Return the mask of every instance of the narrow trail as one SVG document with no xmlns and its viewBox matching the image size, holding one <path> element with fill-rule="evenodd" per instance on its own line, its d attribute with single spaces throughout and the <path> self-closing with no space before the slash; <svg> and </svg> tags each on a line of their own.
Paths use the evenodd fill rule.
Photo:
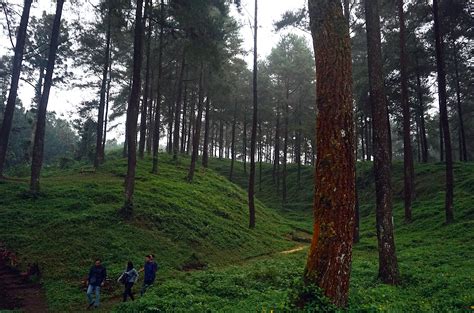
<svg viewBox="0 0 474 313">
<path fill-rule="evenodd" d="M 27 282 L 21 275 L 7 266 L 4 260 L 0 259 L 0 311 L 5 310 L 20 310 L 24 312 L 40 313 L 49 311 L 44 293 L 44 292 L 39 284 Z"/>
<path fill-rule="evenodd" d="M 298 252 L 306 248 L 308 246 L 304 245 L 306 246 L 299 246 L 289 250 L 278 252 L 281 254 L 290 254 Z"/>
</svg>

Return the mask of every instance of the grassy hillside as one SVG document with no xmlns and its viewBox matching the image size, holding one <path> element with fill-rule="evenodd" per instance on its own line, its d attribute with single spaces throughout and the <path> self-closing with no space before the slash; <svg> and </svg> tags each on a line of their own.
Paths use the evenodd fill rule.
<svg viewBox="0 0 474 313">
<path fill-rule="evenodd" d="M 271 166 L 264 164 L 261 191 L 257 188 L 257 230 L 247 230 L 248 219 L 245 188 L 248 181 L 240 163 L 236 167 L 235 185 L 227 180 L 229 162 L 224 160 L 210 160 L 211 171 L 198 170 L 195 183 L 190 185 L 183 180 L 187 169 L 187 159 L 176 166 L 164 155 L 161 160 L 160 175 L 154 176 L 148 173 L 151 164 L 148 160 L 139 163 L 137 182 L 135 219 L 124 224 L 115 213 L 122 203 L 122 185 L 126 160 L 109 161 L 98 173 L 81 174 L 78 168 L 63 170 L 48 169 L 43 180 L 43 194 L 37 201 L 28 197 L 26 183 L 9 182 L 1 184 L 0 239 L 19 251 L 25 261 L 38 260 L 45 269 L 45 285 L 51 307 L 57 311 L 75 311 L 83 307 L 85 300 L 79 283 L 95 256 L 102 257 L 113 276 L 118 274 L 124 263 L 129 258 L 140 264 L 144 254 L 155 252 L 162 266 L 157 284 L 139 301 L 116 305 L 120 291 L 114 288 L 105 293 L 104 311 L 131 312 L 149 312 L 164 311 L 195 312 L 212 311 L 223 312 L 282 311 L 292 309 L 290 298 L 299 285 L 307 253 L 307 243 L 291 241 L 307 237 L 312 225 L 311 211 L 313 178 L 313 169 L 304 167 L 300 186 L 296 180 L 296 168 L 290 165 L 288 181 L 288 203 L 282 206 L 281 195 L 272 183 Z M 377 280 L 378 258 L 375 226 L 373 177 L 370 163 L 359 163 L 358 168 L 358 185 L 361 208 L 361 241 L 354 247 L 349 310 L 367 312 L 469 312 L 468 307 L 474 303 L 474 231 L 474 164 L 455 164 L 455 224 L 444 225 L 443 164 L 416 165 L 416 199 L 413 206 L 413 224 L 403 223 L 402 186 L 402 164 L 394 163 L 393 178 L 395 207 L 396 245 L 402 281 L 400 286 L 385 286 Z M 207 270 L 182 271 L 180 267 L 197 261 L 210 264 Z M 280 253 L 297 246 L 304 248 L 293 253 Z"/>
<path fill-rule="evenodd" d="M 292 229 L 285 220 L 261 204 L 257 202 L 257 217 L 260 222 L 259 227 L 251 232 L 248 228 L 247 197 L 244 191 L 211 170 L 198 170 L 193 184 L 186 183 L 187 163 L 175 165 L 165 155 L 160 158 L 160 172 L 158 176 L 150 174 L 151 160 L 140 161 L 138 165 L 135 201 L 135 217 L 126 223 L 116 214 L 123 202 L 123 181 L 127 160 L 119 159 L 107 162 L 97 173 L 81 173 L 81 167 L 62 170 L 50 168 L 45 171 L 42 181 L 42 193 L 38 199 L 32 199 L 29 195 L 27 182 L 0 182 L 0 241 L 19 253 L 20 259 L 25 263 L 38 261 L 44 272 L 44 281 L 50 308 L 56 311 L 75 311 L 85 305 L 85 296 L 80 287 L 81 280 L 86 274 L 95 257 L 101 257 L 107 267 L 111 278 L 117 277 L 128 259 L 141 266 L 145 254 L 154 253 L 162 268 L 159 275 L 161 279 L 176 275 L 183 267 L 204 264 L 211 268 L 295 246 L 285 237 Z M 113 286 L 104 299 L 119 296 L 118 286 Z"/>
</svg>

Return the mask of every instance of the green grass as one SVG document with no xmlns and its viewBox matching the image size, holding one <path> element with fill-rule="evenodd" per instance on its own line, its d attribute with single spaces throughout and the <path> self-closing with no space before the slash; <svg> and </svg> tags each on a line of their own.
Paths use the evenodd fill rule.
<svg viewBox="0 0 474 313">
<path fill-rule="evenodd" d="M 76 310 L 85 304 L 84 295 L 80 289 L 80 281 L 86 274 L 95 257 L 102 258 L 112 278 L 117 277 L 129 259 L 140 266 L 146 254 L 154 253 L 162 267 L 160 277 L 174 277 L 184 264 L 196 259 L 212 268 L 294 246 L 285 236 L 293 230 L 285 220 L 271 210 L 257 202 L 257 219 L 262 222 L 256 230 L 248 230 L 248 212 L 245 192 L 211 170 L 198 170 L 193 184 L 186 183 L 187 163 L 176 165 L 164 155 L 160 160 L 160 172 L 158 176 L 150 174 L 151 160 L 140 161 L 138 165 L 135 198 L 135 215 L 131 221 L 124 222 L 117 213 L 123 202 L 123 181 L 127 160 L 120 159 L 108 162 L 96 173 L 80 173 L 79 167 L 67 170 L 48 169 L 41 181 L 41 194 L 37 200 L 29 196 L 26 183 L 4 182 L 0 184 L 0 240 L 17 251 L 24 263 L 38 261 L 44 272 L 44 282 L 50 307 L 53 311 Z M 111 297 L 117 296 L 120 291 L 112 290 Z"/>
<path fill-rule="evenodd" d="M 113 276 L 117 275 L 128 258 L 140 264 L 144 254 L 154 252 L 162 266 L 155 286 L 142 298 L 132 303 L 115 305 L 120 291 L 116 289 L 106 292 L 104 309 L 120 312 L 146 312 L 167 311 L 190 312 L 263 312 L 292 310 L 290 298 L 299 288 L 308 249 L 287 256 L 278 252 L 306 243 L 288 242 L 289 233 L 297 236 L 311 230 L 312 222 L 313 169 L 303 167 L 299 187 L 297 181 L 297 167 L 289 166 L 287 203 L 283 204 L 272 180 L 270 165 L 263 164 L 261 189 L 257 183 L 257 227 L 254 232 L 247 229 L 248 217 L 245 190 L 248 180 L 240 162 L 236 164 L 234 184 L 228 181 L 229 161 L 212 159 L 208 170 L 198 170 L 194 184 L 184 182 L 187 168 L 187 158 L 177 165 L 162 155 L 159 176 L 149 175 L 150 160 L 138 163 L 135 218 L 125 224 L 116 213 L 122 203 L 122 187 L 126 160 L 119 159 L 107 162 L 96 174 L 80 174 L 78 168 L 66 170 L 48 169 L 42 182 L 43 195 L 37 201 L 27 197 L 27 184 L 1 183 L 0 239 L 16 249 L 25 260 L 39 260 L 45 271 L 44 281 L 51 308 L 56 311 L 73 311 L 82 307 L 85 301 L 78 282 L 86 272 L 93 257 L 101 255 Z M 402 187 L 402 164 L 396 162 L 393 167 L 394 215 L 397 254 L 402 280 L 400 286 L 387 286 L 377 281 L 378 259 L 375 220 L 373 176 L 370 163 L 359 163 L 357 182 L 361 207 L 361 241 L 354 247 L 349 312 L 469 312 L 468 306 L 474 304 L 474 164 L 455 164 L 455 224 L 444 225 L 443 164 L 416 164 L 416 199 L 413 206 L 413 223 L 405 224 L 403 220 Z M 180 270 L 180 266 L 196 258 L 210 265 L 207 270 L 186 272 Z"/>
</svg>

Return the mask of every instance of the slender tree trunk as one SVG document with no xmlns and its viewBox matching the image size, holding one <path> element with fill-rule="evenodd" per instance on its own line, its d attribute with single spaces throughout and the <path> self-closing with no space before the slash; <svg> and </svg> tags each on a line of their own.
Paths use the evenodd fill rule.
<svg viewBox="0 0 474 313">
<path fill-rule="evenodd" d="M 139 97 L 141 86 L 142 51 L 143 41 L 143 33 L 142 12 L 143 0 L 137 0 L 137 4 L 135 21 L 134 40 L 133 69 L 133 77 L 131 94 L 127 111 L 127 123 L 128 159 L 127 174 L 125 180 L 125 199 L 121 214 L 126 218 L 133 216 L 133 197 L 135 186 L 135 181 L 137 145 L 137 125 L 139 110 Z"/>
<path fill-rule="evenodd" d="M 253 67 L 253 114 L 251 136 L 250 159 L 250 170 L 248 190 L 249 212 L 249 228 L 255 228 L 255 205 L 254 201 L 255 185 L 255 169 L 256 171 L 255 163 L 256 143 L 258 116 L 258 97 L 257 64 L 257 45 L 258 23 L 258 0 L 255 0 L 254 25 L 254 44 Z"/>
<path fill-rule="evenodd" d="M 284 136 L 283 155 L 282 166 L 283 164 L 282 181 L 282 203 L 286 205 L 287 199 L 287 167 L 288 151 L 288 147 L 289 133 L 288 135 L 289 129 L 289 88 L 287 85 L 286 92 L 285 110 L 284 123 Z"/>
<path fill-rule="evenodd" d="M 453 164 L 452 155 L 452 150 L 450 133 L 447 106 L 446 82 L 443 35 L 439 17 L 438 0 L 433 0 L 434 25 L 436 58 L 438 77 L 438 89 L 439 97 L 440 119 L 444 138 L 446 165 L 446 197 L 445 201 L 446 223 L 448 224 L 454 222 L 453 205 L 454 192 L 453 194 L 454 184 Z"/>
<path fill-rule="evenodd" d="M 106 106 L 105 110 L 104 119 L 103 139 L 101 149 L 102 147 L 102 152 L 101 152 L 105 157 L 105 148 L 107 136 L 108 112 L 109 113 L 110 93 L 112 77 L 112 71 L 111 73 L 112 67 L 111 53 L 111 49 L 110 48 L 109 55 L 109 68 L 108 72 L 109 72 L 107 84 Z"/>
<path fill-rule="evenodd" d="M 37 194 L 40 189 L 40 174 L 43 162 L 44 142 L 47 108 L 51 86 L 53 82 L 52 80 L 59 41 L 61 19 L 64 0 L 57 0 L 55 17 L 53 22 L 50 46 L 49 47 L 48 62 L 45 77 L 42 95 L 38 107 L 36 128 L 33 149 L 31 168 L 30 190 L 33 194 Z"/>
<path fill-rule="evenodd" d="M 399 281 L 399 275 L 393 230 L 391 172 L 390 139 L 389 132 L 390 132 L 387 108 L 387 100 L 385 92 L 382 61 L 379 4 L 378 0 L 365 0 L 365 5 L 367 36 L 370 96 L 372 110 L 373 130 L 374 158 L 374 166 L 376 186 L 376 219 L 379 255 L 379 277 L 384 283 L 391 284 L 397 284 Z"/>
<path fill-rule="evenodd" d="M 317 154 L 315 174 L 314 215 L 313 237 L 306 265 L 304 276 L 306 284 L 317 284 L 335 305 L 342 307 L 347 305 L 352 254 L 355 195 L 355 173 L 352 95 L 352 70 L 349 31 L 339 1 L 319 0 L 309 0 L 309 10 L 315 53 L 317 80 L 317 100 L 318 110 L 316 135 L 317 143 Z"/>
<path fill-rule="evenodd" d="M 425 123 L 425 116 L 424 118 L 425 113 L 424 109 L 423 92 L 421 82 L 421 77 L 418 66 L 418 60 L 417 56 L 415 56 L 417 72 L 416 70 L 417 80 L 417 93 L 418 97 L 419 107 L 418 111 L 420 124 L 421 150 L 421 159 L 423 163 L 428 163 L 428 148 L 426 132 Z"/>
<path fill-rule="evenodd" d="M 3 121 L 0 130 L 0 177 L 3 177 L 3 172 L 6 158 L 6 154 L 8 147 L 9 137 L 12 125 L 13 117 L 15 109 L 18 88 L 21 71 L 28 24 L 30 11 L 32 0 L 25 0 L 24 3 L 20 24 L 17 35 L 13 63 L 11 82 L 9 94 L 3 117 Z"/>
<path fill-rule="evenodd" d="M 371 134 L 372 126 L 369 120 L 366 115 L 365 119 L 365 123 L 366 139 L 366 160 L 369 161 L 371 160 L 372 156 L 370 147 L 370 143 L 372 142 Z"/>
<path fill-rule="evenodd" d="M 361 159 L 362 161 L 365 160 L 366 155 L 365 146 L 365 139 L 364 141 L 365 135 L 364 137 L 365 131 L 364 120 L 362 116 L 361 115 L 360 129 L 361 129 L 360 133 L 361 137 L 361 146 L 362 154 Z"/>
<path fill-rule="evenodd" d="M 244 115 L 243 130 L 243 151 L 242 156 L 244 173 L 246 174 L 247 172 L 247 168 L 246 164 L 247 158 L 247 105 L 245 105 Z"/>
<path fill-rule="evenodd" d="M 108 73 L 109 65 L 111 34 L 111 15 L 110 0 L 107 0 L 107 23 L 106 40 L 106 44 L 104 54 L 105 58 L 103 66 L 102 75 L 102 80 L 101 84 L 99 105 L 98 114 L 97 130 L 96 139 L 96 149 L 94 163 L 94 167 L 98 168 L 100 164 L 104 162 L 104 150 L 102 146 L 104 126 L 104 114 L 106 98 L 107 90 Z"/>
<path fill-rule="evenodd" d="M 263 153 L 263 145 L 262 141 L 263 137 L 261 124 L 263 123 L 261 122 L 260 121 L 258 128 L 259 126 L 259 160 L 258 158 L 259 164 L 259 191 L 262 191 L 262 171 Z"/>
<path fill-rule="evenodd" d="M 189 118 L 189 122 L 187 136 L 186 152 L 189 156 L 190 153 L 192 140 L 192 128 L 194 123 L 195 115 L 194 110 L 195 112 L 195 102 L 196 98 L 195 96 L 194 89 L 191 94 L 191 109 Z"/>
<path fill-rule="evenodd" d="M 279 161 L 280 150 L 279 145 L 280 141 L 279 136 L 280 136 L 279 131 L 280 125 L 279 106 L 277 106 L 277 111 L 276 116 L 277 114 L 275 128 L 275 132 L 274 159 L 272 177 L 272 178 L 274 185 L 279 176 L 279 170 L 278 172 L 279 165 L 280 159 Z"/>
<path fill-rule="evenodd" d="M 147 35 L 146 36 L 146 56 L 145 75 L 145 79 L 143 95 L 140 117 L 140 132 L 138 153 L 140 159 L 144 159 L 144 154 L 146 142 L 147 121 L 148 101 L 149 96 L 150 74 L 150 69 L 151 35 L 151 29 L 149 17 L 149 13 L 150 7 L 148 2 L 152 0 L 145 0 L 145 8 L 143 22 L 143 28 L 145 28 L 148 19 L 148 25 L 146 28 Z"/>
<path fill-rule="evenodd" d="M 192 151 L 191 162 L 187 178 L 188 182 L 192 182 L 193 180 L 196 164 L 198 158 L 200 138 L 201 126 L 202 122 L 203 104 L 203 92 L 204 94 L 203 87 L 203 64 L 201 60 L 200 70 L 198 98 L 198 110 L 197 117 L 195 123 L 195 129 L 193 137 L 193 147 Z"/>
<path fill-rule="evenodd" d="M 181 138 L 180 154 L 184 154 L 185 153 L 185 149 L 187 137 L 186 135 L 187 125 L 187 106 L 188 98 L 187 100 L 188 94 L 187 81 L 185 81 L 184 87 L 184 91 L 182 119 Z M 185 75 L 188 76 L 188 74 Z"/>
<path fill-rule="evenodd" d="M 153 137 L 152 158 L 153 156 L 152 167 L 152 173 L 157 175 L 158 171 L 158 155 L 159 147 L 160 133 L 161 95 L 162 72 L 163 44 L 163 36 L 165 19 L 164 10 L 164 0 L 160 0 L 160 23 L 159 40 L 158 63 L 158 69 L 156 99 L 155 119 L 154 124 Z"/>
<path fill-rule="evenodd" d="M 389 150 L 390 162 L 392 162 L 393 158 L 393 150 L 392 133 L 390 119 L 390 113 L 388 109 L 388 101 L 387 103 L 387 107 L 386 116 L 388 128 L 388 141 L 389 147 L 388 145 Z M 376 0 L 372 0 L 374 1 Z"/>
<path fill-rule="evenodd" d="M 224 123 L 222 119 L 219 122 L 219 159 L 222 159 L 224 156 Z"/>
<path fill-rule="evenodd" d="M 184 80 L 185 66 L 186 68 L 185 61 L 185 52 L 183 49 L 182 56 L 181 65 L 178 85 L 176 105 L 175 108 L 176 111 L 174 117 L 175 117 L 174 126 L 173 149 L 173 160 L 176 161 L 178 160 L 179 147 L 180 139 L 179 141 L 180 127 L 181 106 L 182 98 L 182 92 Z"/>
<path fill-rule="evenodd" d="M 237 118 L 237 101 L 235 98 L 234 103 L 234 112 L 232 125 L 231 142 L 231 165 L 230 170 L 229 179 L 231 182 L 233 178 L 233 174 L 235 159 L 236 155 L 235 146 L 236 128 Z"/>
<path fill-rule="evenodd" d="M 407 65 L 406 42 L 405 17 L 404 14 L 404 0 L 398 0 L 398 9 L 400 32 L 400 51 L 401 97 L 403 116 L 403 127 L 404 149 L 404 195 L 405 217 L 405 222 L 411 222 L 412 218 L 412 204 L 414 180 L 413 174 L 414 170 L 410 130 L 411 130 L 410 113 L 410 109 L 408 99 L 408 80 Z"/>
<path fill-rule="evenodd" d="M 441 123 L 441 119 L 439 116 L 439 136 L 440 154 L 440 162 L 443 163 L 445 162 L 444 142 L 444 138 L 442 125 Z"/>
<path fill-rule="evenodd" d="M 154 128 L 154 116 L 155 112 L 154 111 L 155 107 L 153 99 L 154 97 L 153 90 L 152 86 L 154 86 L 154 81 L 155 77 L 153 67 L 151 70 L 150 88 L 149 95 L 147 118 L 148 118 L 147 124 L 146 135 L 146 152 L 149 157 L 151 155 L 153 138 Z"/>
<path fill-rule="evenodd" d="M 456 91 L 457 107 L 459 123 L 459 141 L 460 161 L 468 162 L 467 151 L 464 123 L 463 116 L 463 110 L 461 100 L 461 91 L 459 74 L 458 63 L 458 57 L 457 46 L 455 42 L 453 42 L 454 52 L 455 77 L 456 83 Z"/>
<path fill-rule="evenodd" d="M 202 163 L 203 167 L 207 168 L 208 166 L 209 152 L 209 135 L 211 118 L 210 115 L 210 98 L 209 91 L 208 89 L 207 93 L 205 109 L 205 120 L 204 139 L 203 146 Z"/>
</svg>

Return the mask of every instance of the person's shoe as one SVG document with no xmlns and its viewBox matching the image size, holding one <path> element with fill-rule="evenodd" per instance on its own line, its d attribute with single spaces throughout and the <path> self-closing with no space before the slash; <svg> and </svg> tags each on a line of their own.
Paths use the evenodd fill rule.
<svg viewBox="0 0 474 313">
<path fill-rule="evenodd" d="M 90 310 L 92 308 L 93 304 L 94 303 L 90 303 L 87 308 L 87 310 Z"/>
</svg>

